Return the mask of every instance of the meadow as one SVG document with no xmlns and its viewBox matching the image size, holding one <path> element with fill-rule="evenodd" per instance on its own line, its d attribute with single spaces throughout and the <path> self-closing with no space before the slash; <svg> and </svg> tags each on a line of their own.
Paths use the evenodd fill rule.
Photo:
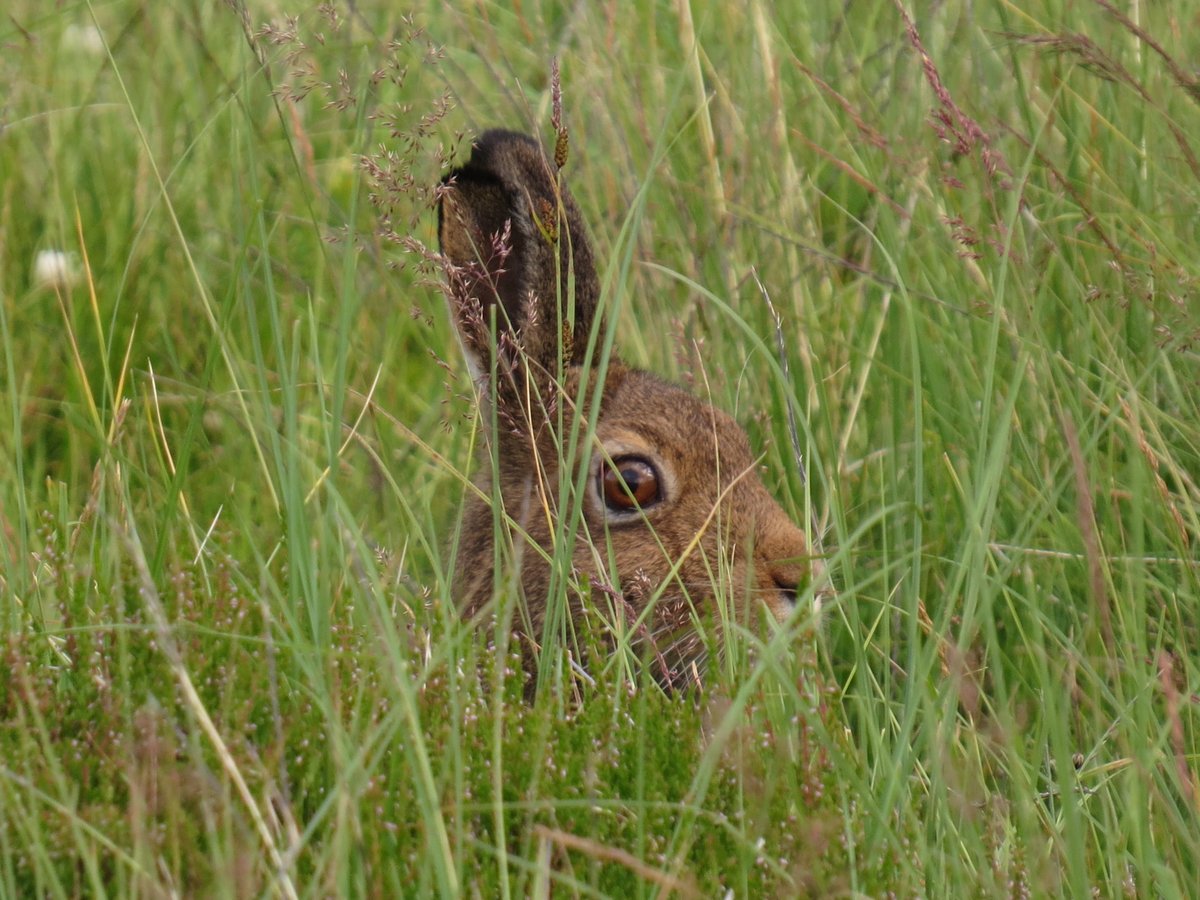
<svg viewBox="0 0 1200 900">
<path fill-rule="evenodd" d="M 0 775 L 0 896 L 1188 897 L 1200 886 L 1200 57 L 1200 10 L 1188 4 L 1064 0 L 550 3 L 353 3 L 10 0 L 0 21 Z M 565 171 L 604 265 L 605 303 L 623 357 L 688 385 L 746 426 L 771 493 L 818 537 L 835 592 L 816 611 L 811 587 L 786 625 L 707 622 L 724 640 L 701 688 L 667 694 L 598 630 L 544 657 L 532 701 L 506 635 L 463 623 L 450 593 L 461 515 L 480 438 L 469 380 L 437 281 L 433 187 L 483 128 L 503 125 L 550 139 L 557 64 L 570 151 Z"/>
</svg>

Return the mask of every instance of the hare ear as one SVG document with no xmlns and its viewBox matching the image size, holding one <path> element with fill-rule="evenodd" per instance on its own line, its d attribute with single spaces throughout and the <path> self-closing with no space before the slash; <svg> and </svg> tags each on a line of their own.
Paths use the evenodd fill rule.
<svg viewBox="0 0 1200 900">
<path fill-rule="evenodd" d="M 446 176 L 439 207 L 439 241 L 446 261 L 450 306 L 477 378 L 490 370 L 491 354 L 499 347 L 498 367 L 513 376 L 533 365 L 552 375 L 559 367 L 581 364 L 596 314 L 600 288 L 591 251 L 577 207 L 535 139 L 512 132 L 493 130 L 481 135 L 467 164 Z M 495 307 L 497 333 L 493 339 L 488 325 Z"/>
</svg>

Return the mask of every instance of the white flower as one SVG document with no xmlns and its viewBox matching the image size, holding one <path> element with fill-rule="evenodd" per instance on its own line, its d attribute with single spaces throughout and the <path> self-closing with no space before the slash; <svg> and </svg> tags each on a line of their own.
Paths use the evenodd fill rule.
<svg viewBox="0 0 1200 900">
<path fill-rule="evenodd" d="M 105 46 L 100 30 L 93 24 L 82 25 L 69 23 L 63 31 L 61 41 L 64 49 L 80 52 L 95 56 L 103 56 L 105 52 Z"/>
<path fill-rule="evenodd" d="M 80 279 L 79 267 L 74 255 L 60 250 L 42 250 L 37 253 L 34 263 L 34 280 L 39 286 L 60 289 L 68 288 L 78 283 Z"/>
</svg>

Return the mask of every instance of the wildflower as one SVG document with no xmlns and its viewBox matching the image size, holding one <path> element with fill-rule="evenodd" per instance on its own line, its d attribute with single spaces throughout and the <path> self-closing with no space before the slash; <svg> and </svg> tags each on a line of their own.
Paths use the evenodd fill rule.
<svg viewBox="0 0 1200 900">
<path fill-rule="evenodd" d="M 73 254 L 58 250 L 42 250 L 36 254 L 34 262 L 34 279 L 38 286 L 60 289 L 68 288 L 78 283 L 81 278 L 77 261 Z"/>
<path fill-rule="evenodd" d="M 103 56 L 105 52 L 105 44 L 100 30 L 93 24 L 82 25 L 69 23 L 63 31 L 61 41 L 64 49 L 74 51 L 93 56 Z"/>
</svg>

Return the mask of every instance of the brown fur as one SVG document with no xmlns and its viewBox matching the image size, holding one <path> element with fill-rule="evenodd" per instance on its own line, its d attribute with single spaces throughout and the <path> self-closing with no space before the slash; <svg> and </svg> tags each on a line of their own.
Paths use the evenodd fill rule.
<svg viewBox="0 0 1200 900">
<path fill-rule="evenodd" d="M 561 446 L 576 417 L 587 416 L 596 376 L 581 390 L 589 334 L 603 325 L 595 320 L 600 287 L 585 229 L 573 200 L 534 139 L 509 132 L 489 131 L 478 140 L 469 163 L 447 178 L 439 215 L 439 236 L 447 265 L 448 297 L 479 388 L 486 423 L 494 396 L 498 468 L 482 486 L 488 496 L 496 483 L 509 521 L 526 613 L 516 627 L 525 637 L 540 640 L 549 596 L 550 567 L 539 548 L 552 556 L 559 491 Z M 821 575 L 803 534 L 763 487 L 745 434 L 730 416 L 654 375 L 627 367 L 615 358 L 608 363 L 593 445 L 584 448 L 572 464 L 572 478 L 587 466 L 581 535 L 572 552 L 574 574 L 596 586 L 617 585 L 623 613 L 636 618 L 656 594 L 658 601 L 645 631 L 666 668 L 657 674 L 666 679 L 703 668 L 703 647 L 692 627 L 694 613 L 711 614 L 719 593 L 733 596 L 725 613 L 744 619 L 763 604 L 782 622 L 808 578 Z M 465 511 L 455 588 L 467 616 L 485 612 L 508 574 L 493 572 L 494 531 L 491 505 L 476 496 Z M 631 454 L 655 466 L 664 492 L 661 501 L 633 515 L 609 513 L 597 485 L 606 460 Z M 567 596 L 571 618 L 580 617 L 580 598 Z M 487 470 L 493 453 L 487 440 L 483 452 Z M 495 368 L 497 382 L 491 387 L 487 375 Z"/>
</svg>

